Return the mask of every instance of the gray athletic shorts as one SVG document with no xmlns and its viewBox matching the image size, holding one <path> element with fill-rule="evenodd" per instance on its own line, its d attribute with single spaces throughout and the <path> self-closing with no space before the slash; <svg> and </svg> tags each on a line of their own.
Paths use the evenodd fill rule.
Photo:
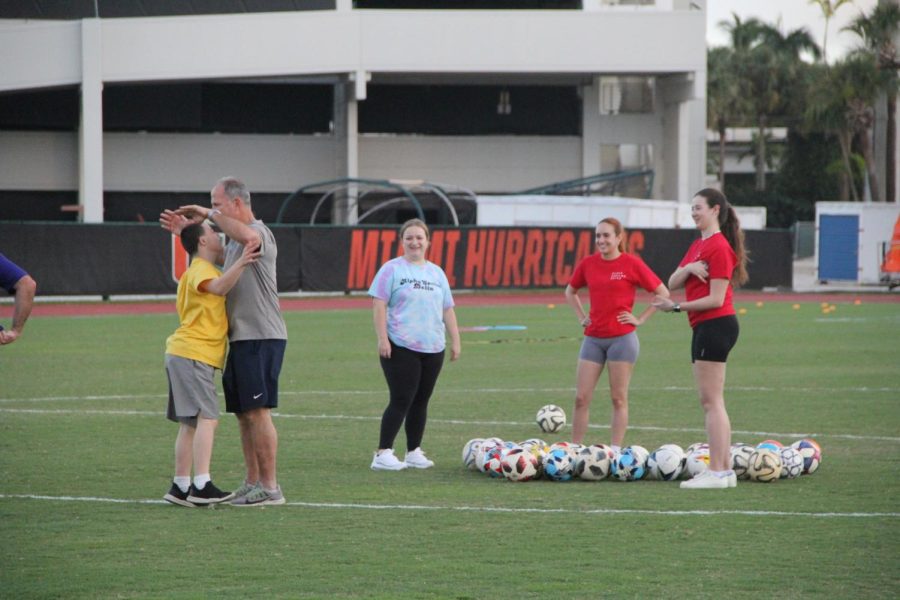
<svg viewBox="0 0 900 600">
<path fill-rule="evenodd" d="M 214 377 L 215 367 L 203 362 L 167 354 L 165 354 L 165 364 L 169 385 L 169 397 L 167 411 L 167 419 L 196 427 L 198 414 L 208 419 L 218 419 L 220 414 Z"/>
<path fill-rule="evenodd" d="M 638 357 L 640 348 L 639 340 L 636 332 L 632 331 L 626 335 L 608 338 L 601 338 L 585 336 L 580 352 L 579 359 L 600 364 L 604 364 L 608 361 L 635 363 Z"/>
</svg>

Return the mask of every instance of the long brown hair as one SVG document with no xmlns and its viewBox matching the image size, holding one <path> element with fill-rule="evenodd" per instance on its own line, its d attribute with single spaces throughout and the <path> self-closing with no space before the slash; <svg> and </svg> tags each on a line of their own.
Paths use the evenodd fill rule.
<svg viewBox="0 0 900 600">
<path fill-rule="evenodd" d="M 612 217 L 608 217 L 601 220 L 598 224 L 604 223 L 609 224 L 613 227 L 615 235 L 620 238 L 618 246 L 618 250 L 623 253 L 625 253 L 625 243 L 624 228 L 619 220 Z"/>
<path fill-rule="evenodd" d="M 719 190 L 712 188 L 704 188 L 694 195 L 705 198 L 710 208 L 719 207 L 718 220 L 721 232 L 732 248 L 737 257 L 737 264 L 731 279 L 732 285 L 739 286 L 750 280 L 747 270 L 748 256 L 749 252 L 746 247 L 744 233 L 740 226 L 740 222 L 734 209 L 728 202 L 724 194 Z"/>
</svg>

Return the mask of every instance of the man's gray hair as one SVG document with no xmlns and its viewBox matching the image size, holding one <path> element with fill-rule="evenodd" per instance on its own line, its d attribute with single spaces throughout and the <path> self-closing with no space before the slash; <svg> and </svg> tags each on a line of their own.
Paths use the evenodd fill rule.
<svg viewBox="0 0 900 600">
<path fill-rule="evenodd" d="M 251 195 L 246 185 L 241 181 L 235 177 L 231 176 L 227 176 L 220 179 L 216 184 L 222 186 L 224 193 L 228 199 L 236 198 L 240 198 L 244 204 L 249 206 L 251 202 Z"/>
</svg>

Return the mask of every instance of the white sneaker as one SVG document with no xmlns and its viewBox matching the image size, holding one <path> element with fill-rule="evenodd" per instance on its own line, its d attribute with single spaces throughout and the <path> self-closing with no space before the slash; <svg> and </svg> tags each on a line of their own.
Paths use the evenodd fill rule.
<svg viewBox="0 0 900 600">
<path fill-rule="evenodd" d="M 724 489 L 732 487 L 736 487 L 736 480 L 733 486 L 730 483 L 731 476 L 721 477 L 715 475 L 708 471 L 704 471 L 691 479 L 680 483 L 680 489 Z"/>
<path fill-rule="evenodd" d="M 398 460 L 394 454 L 393 449 L 386 449 L 380 452 L 376 452 L 371 465 L 371 469 L 376 470 L 381 470 L 398 471 L 407 468 L 407 464 Z"/>
<path fill-rule="evenodd" d="M 729 474 L 725 478 L 728 484 L 728 488 L 733 488 L 737 487 L 737 477 L 735 472 L 732 469 Z"/>
<path fill-rule="evenodd" d="M 404 463 L 409 467 L 423 469 L 434 467 L 434 462 L 428 459 L 420 448 L 417 448 L 412 451 L 408 451 L 404 459 Z"/>
</svg>

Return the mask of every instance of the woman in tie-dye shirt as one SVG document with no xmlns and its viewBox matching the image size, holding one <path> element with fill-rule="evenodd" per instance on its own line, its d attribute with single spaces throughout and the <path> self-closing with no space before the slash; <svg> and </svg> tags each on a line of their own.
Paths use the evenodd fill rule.
<svg viewBox="0 0 900 600">
<path fill-rule="evenodd" d="M 400 234 L 404 255 L 386 262 L 376 274 L 368 292 L 373 298 L 373 316 L 381 365 L 390 391 L 390 401 L 382 417 L 379 445 L 370 468 L 377 470 L 401 470 L 407 468 L 430 468 L 434 463 L 426 457 L 420 446 L 426 424 L 428 403 L 443 363 L 445 347 L 445 329 L 450 335 L 450 360 L 455 361 L 459 356 L 461 348 L 452 295 L 446 275 L 440 267 L 425 259 L 431 237 L 427 225 L 418 218 L 403 223 Z M 407 440 L 407 454 L 401 462 L 393 453 L 393 442 L 404 420 Z"/>
</svg>

